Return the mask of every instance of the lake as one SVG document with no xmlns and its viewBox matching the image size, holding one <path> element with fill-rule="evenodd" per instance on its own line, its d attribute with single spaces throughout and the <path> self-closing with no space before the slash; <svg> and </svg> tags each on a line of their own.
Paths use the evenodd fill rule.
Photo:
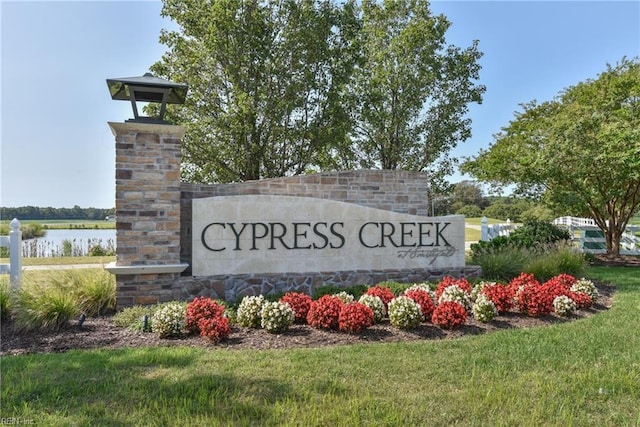
<svg viewBox="0 0 640 427">
<path fill-rule="evenodd" d="M 99 245 L 107 251 L 114 251 L 116 243 L 116 229 L 65 229 L 63 230 L 47 230 L 46 235 L 42 238 L 27 240 L 23 240 L 22 249 L 23 257 L 42 257 L 61 256 L 65 255 L 70 256 L 85 256 L 89 253 L 89 248 Z M 69 242 L 65 247 L 65 241 Z"/>
</svg>

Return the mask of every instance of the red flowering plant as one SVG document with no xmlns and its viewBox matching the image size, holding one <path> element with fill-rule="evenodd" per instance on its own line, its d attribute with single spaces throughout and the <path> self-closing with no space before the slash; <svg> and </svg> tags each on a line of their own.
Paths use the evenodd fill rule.
<svg viewBox="0 0 640 427">
<path fill-rule="evenodd" d="M 444 329 L 453 329 L 466 323 L 467 312 L 461 304 L 453 301 L 445 301 L 437 305 L 432 315 L 432 323 Z"/>
<path fill-rule="evenodd" d="M 229 336 L 231 334 L 231 330 L 228 318 L 224 316 L 216 316 L 218 317 L 206 318 L 201 318 L 197 324 L 200 331 L 200 336 L 209 340 L 214 343 L 217 343 Z"/>
<path fill-rule="evenodd" d="M 520 275 L 512 279 L 507 286 L 508 286 L 509 291 L 513 296 L 513 303 L 520 311 L 525 312 L 527 311 L 527 299 L 530 292 L 524 292 L 525 288 L 529 286 L 539 287 L 539 282 L 535 278 L 533 274 L 525 273 L 521 273 Z"/>
<path fill-rule="evenodd" d="M 460 289 L 469 294 L 472 292 L 472 287 L 469 281 L 465 278 L 456 279 L 450 276 L 445 276 L 438 284 L 435 291 L 437 299 L 439 300 L 442 294 L 446 288 L 453 285 L 457 285 Z"/>
<path fill-rule="evenodd" d="M 571 288 L 571 286 L 577 282 L 577 278 L 568 274 L 563 273 L 556 276 L 551 279 L 552 280 L 561 284 L 567 288 Z"/>
<path fill-rule="evenodd" d="M 368 288 L 365 294 L 369 295 L 378 296 L 382 300 L 385 305 L 385 308 L 387 308 L 389 303 L 394 297 L 393 293 L 388 287 L 377 285 Z"/>
<path fill-rule="evenodd" d="M 435 305 L 428 291 L 420 289 L 408 289 L 404 294 L 404 296 L 407 296 L 418 304 L 425 319 L 431 319 L 432 314 L 435 309 Z"/>
<path fill-rule="evenodd" d="M 344 303 L 340 298 L 332 295 L 325 295 L 320 298 L 312 302 L 307 317 L 307 322 L 310 326 L 323 329 L 338 329 L 339 325 L 339 317 L 340 311 Z"/>
<path fill-rule="evenodd" d="M 522 312 L 526 313 L 531 316 L 537 317 L 549 314 L 553 309 L 553 301 L 555 297 L 548 287 L 546 287 L 539 285 L 530 284 L 520 287 L 517 296 L 518 306 Z"/>
<path fill-rule="evenodd" d="M 279 301 L 283 303 L 287 303 L 293 310 L 295 314 L 295 319 L 293 320 L 297 323 L 306 323 L 309 310 L 312 302 L 312 298 L 310 296 L 303 293 L 295 292 L 287 292 L 281 297 Z"/>
<path fill-rule="evenodd" d="M 570 291 L 567 295 L 570 299 L 574 301 L 577 309 L 582 309 L 589 308 L 593 303 L 591 297 L 587 293 Z"/>
<path fill-rule="evenodd" d="M 359 302 L 351 302 L 353 303 L 344 304 L 341 309 L 339 315 L 339 329 L 342 331 L 356 334 L 369 327 L 374 323 L 374 314 L 371 308 Z"/>
<path fill-rule="evenodd" d="M 511 290 L 508 286 L 498 283 L 491 283 L 483 286 L 481 293 L 488 297 L 491 302 L 493 302 L 499 314 L 503 314 L 509 311 L 513 305 L 513 298 L 514 296 Z"/>
<path fill-rule="evenodd" d="M 186 314 L 186 329 L 188 333 L 196 333 L 201 332 L 199 325 L 199 321 L 202 319 L 212 319 L 224 316 L 225 308 L 224 306 L 211 298 L 201 297 L 197 297 L 192 302 L 187 305 Z"/>
</svg>

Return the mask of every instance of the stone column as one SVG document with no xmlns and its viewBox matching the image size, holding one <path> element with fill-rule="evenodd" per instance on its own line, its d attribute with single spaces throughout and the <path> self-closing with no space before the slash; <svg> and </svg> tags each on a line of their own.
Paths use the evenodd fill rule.
<svg viewBox="0 0 640 427">
<path fill-rule="evenodd" d="M 116 261 L 105 268 L 116 275 L 118 308 L 139 304 L 152 304 L 173 299 L 173 286 L 177 281 L 179 274 L 189 266 L 180 262 L 180 183 L 181 141 L 185 131 L 184 127 L 169 125 L 128 122 L 124 123 L 108 123 L 116 139 Z"/>
</svg>

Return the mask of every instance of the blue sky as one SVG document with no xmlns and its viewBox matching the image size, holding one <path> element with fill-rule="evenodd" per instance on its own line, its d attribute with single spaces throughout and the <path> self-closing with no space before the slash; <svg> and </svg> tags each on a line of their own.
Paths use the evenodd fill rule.
<svg viewBox="0 0 640 427">
<path fill-rule="evenodd" d="M 143 75 L 166 49 L 158 43 L 159 30 L 173 25 L 160 16 L 160 1 L 60 2 L 0 1 L 1 46 L 0 125 L 0 202 L 1 206 L 108 207 L 115 206 L 114 139 L 106 122 L 123 121 L 132 116 L 130 103 L 110 100 L 105 78 Z M 532 2 L 510 1 L 433 1 L 432 12 L 445 14 L 452 23 L 446 39 L 459 47 L 466 47 L 476 38 L 483 53 L 480 83 L 487 86 L 483 104 L 471 107 L 470 116 L 473 121 L 473 137 L 453 151 L 454 157 L 473 156 L 492 142 L 492 136 L 510 121 L 519 104 L 533 100 L 550 100 L 564 88 L 596 76 L 605 69 L 607 63 L 614 64 L 624 56 L 633 57 L 640 55 L 640 1 L 542 1 Z M 457 175 L 450 179 L 455 182 L 464 178 Z"/>
</svg>

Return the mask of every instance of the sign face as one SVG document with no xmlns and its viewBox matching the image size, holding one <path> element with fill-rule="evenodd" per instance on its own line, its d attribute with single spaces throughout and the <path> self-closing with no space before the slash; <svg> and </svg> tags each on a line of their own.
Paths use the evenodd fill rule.
<svg viewBox="0 0 640 427">
<path fill-rule="evenodd" d="M 362 270 L 411 269 L 439 269 L 465 266 L 464 216 L 425 217 L 398 213 L 341 202 L 314 198 L 268 195 L 207 197 L 193 200 L 192 245 L 192 271 L 194 276 L 205 276 L 231 274 L 327 272 Z"/>
</svg>

